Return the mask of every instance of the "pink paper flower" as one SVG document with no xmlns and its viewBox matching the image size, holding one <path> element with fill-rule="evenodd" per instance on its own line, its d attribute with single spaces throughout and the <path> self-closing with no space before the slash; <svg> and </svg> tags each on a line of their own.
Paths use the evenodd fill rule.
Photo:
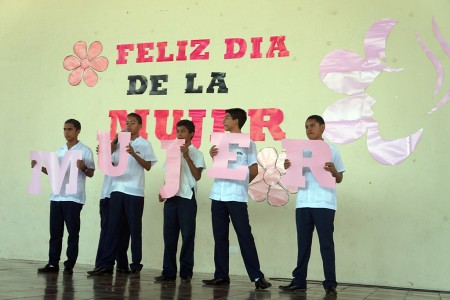
<svg viewBox="0 0 450 300">
<path fill-rule="evenodd" d="M 87 86 L 91 87 L 95 86 L 98 80 L 98 76 L 95 71 L 101 72 L 107 69 L 108 65 L 108 59 L 102 56 L 100 57 L 97 56 L 104 50 L 102 44 L 98 41 L 93 42 L 90 46 L 88 51 L 85 41 L 79 41 L 73 46 L 74 53 L 78 56 L 70 55 L 64 59 L 64 68 L 69 71 L 72 71 L 68 79 L 69 83 L 74 86 L 78 85 L 81 81 L 82 78 Z"/>
<path fill-rule="evenodd" d="M 261 202 L 267 199 L 269 204 L 273 206 L 284 206 L 289 200 L 289 193 L 296 193 L 299 188 L 284 186 L 282 183 L 282 176 L 286 173 L 284 166 L 285 155 L 283 152 L 279 157 L 275 148 L 264 148 L 259 151 L 257 156 L 258 168 L 258 174 L 249 185 L 248 193 L 252 199 L 258 202 Z"/>
</svg>

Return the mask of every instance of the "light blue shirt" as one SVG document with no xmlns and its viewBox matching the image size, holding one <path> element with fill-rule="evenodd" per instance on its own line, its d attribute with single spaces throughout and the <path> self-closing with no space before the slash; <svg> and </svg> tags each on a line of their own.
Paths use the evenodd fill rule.
<svg viewBox="0 0 450 300">
<path fill-rule="evenodd" d="M 296 208 L 326 208 L 336 210 L 336 188 L 327 188 L 320 186 L 315 178 L 309 168 L 303 168 L 303 174 L 306 178 L 306 188 L 299 188 L 297 195 L 296 204 Z M 338 173 L 346 171 L 343 163 L 338 149 L 334 145 L 326 143 L 330 146 L 332 154 L 332 161 Z M 309 151 L 304 151 L 304 155 L 307 157 L 311 155 L 311 151 L 307 150 Z"/>
<path fill-rule="evenodd" d="M 227 201 L 248 202 L 249 171 L 247 168 L 247 175 L 245 180 L 227 179 L 215 178 L 210 195 L 210 199 L 218 201 Z M 230 152 L 237 152 L 236 161 L 228 161 L 228 168 L 235 169 L 239 166 L 245 166 L 249 167 L 257 162 L 256 155 L 257 157 L 256 146 L 254 142 L 250 141 L 249 148 L 240 147 L 236 144 L 230 144 Z"/>
</svg>

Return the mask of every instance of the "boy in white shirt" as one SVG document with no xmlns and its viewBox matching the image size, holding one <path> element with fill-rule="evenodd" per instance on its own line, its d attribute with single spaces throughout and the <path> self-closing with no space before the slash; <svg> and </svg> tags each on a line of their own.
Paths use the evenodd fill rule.
<svg viewBox="0 0 450 300">
<path fill-rule="evenodd" d="M 210 280 L 202 280 L 205 285 L 230 285 L 229 270 L 229 226 L 230 218 L 236 232 L 245 266 L 251 281 L 254 281 L 256 289 L 265 289 L 271 286 L 261 271 L 257 252 L 249 221 L 247 205 L 248 195 L 248 183 L 254 179 L 258 172 L 256 157 L 256 147 L 254 142 L 250 141 L 250 148 L 240 147 L 236 145 L 230 146 L 230 151 L 235 151 L 237 155 L 236 162 L 229 162 L 229 167 L 234 168 L 241 166 L 247 166 L 249 170 L 246 180 L 222 179 L 216 177 L 210 194 L 213 232 L 215 243 L 215 250 L 214 254 L 215 270 L 214 278 Z M 223 122 L 224 130 L 233 133 L 241 133 L 241 129 L 245 123 L 247 118 L 246 112 L 240 108 L 226 109 L 226 114 Z M 214 145 L 210 150 L 210 155 L 214 159 L 218 152 L 218 148 Z"/>
<path fill-rule="evenodd" d="M 202 171 L 206 168 L 203 153 L 192 145 L 191 141 L 195 133 L 195 126 L 193 122 L 189 120 L 180 120 L 177 124 L 177 139 L 185 139 L 185 143 L 180 148 L 182 156 L 181 163 L 180 186 L 176 195 L 168 199 L 164 199 L 159 195 L 160 202 L 164 202 L 164 227 L 163 232 L 165 248 L 164 246 L 163 270 L 161 276 L 155 277 L 155 282 L 172 282 L 176 280 L 177 270 L 176 255 L 178 243 L 178 238 L 181 231 L 182 238 L 182 245 L 180 255 L 180 270 L 179 275 L 183 283 L 190 283 L 193 274 L 194 258 L 194 245 L 196 225 L 197 204 L 196 200 L 197 188 L 197 181 L 200 180 Z"/>
<path fill-rule="evenodd" d="M 294 277 L 289 285 L 278 287 L 283 291 L 287 292 L 300 291 L 305 291 L 307 287 L 307 269 L 311 251 L 312 240 L 314 228 L 317 229 L 324 270 L 325 279 L 322 283 L 328 297 L 333 297 L 337 295 L 336 289 L 337 285 L 335 267 L 335 256 L 333 235 L 334 229 L 334 219 L 336 208 L 336 188 L 328 188 L 320 186 L 310 170 L 305 170 L 304 175 L 306 178 L 306 188 L 300 188 L 297 194 L 296 207 L 296 217 L 298 248 L 297 266 L 292 273 Z M 329 144 L 332 155 L 332 161 L 324 164 L 324 170 L 328 171 L 335 178 L 336 183 L 340 183 L 343 179 L 344 166 L 339 151 L 334 145 Z M 308 117 L 305 123 L 306 134 L 309 140 L 323 140 L 322 134 L 325 130 L 325 121 L 321 116 L 313 115 Z M 285 168 L 290 168 L 290 160 L 285 160 Z M 305 151 L 304 155 L 311 155 Z"/>
<path fill-rule="evenodd" d="M 64 230 L 64 223 L 68 231 L 67 250 L 67 259 L 64 263 L 64 274 L 72 274 L 78 255 L 78 249 L 80 225 L 80 214 L 86 198 L 85 189 L 85 183 L 86 177 L 93 177 L 95 168 L 92 150 L 83 144 L 78 140 L 78 136 L 81 131 L 81 126 L 80 122 L 74 119 L 69 119 L 64 124 L 64 135 L 67 143 L 57 149 L 56 153 L 61 164 L 66 152 L 70 150 L 80 150 L 82 153 L 82 160 L 77 160 L 76 164 L 78 169 L 77 180 L 77 194 L 66 194 L 65 190 L 66 186 L 69 181 L 69 173 L 70 169 L 67 170 L 61 186 L 61 192 L 57 195 L 52 193 L 50 197 L 50 230 L 49 253 L 49 260 L 47 265 L 38 269 L 38 273 L 55 273 L 59 272 L 59 262 L 61 254 Z M 42 172 L 48 175 L 46 167 L 42 167 Z M 34 167 L 37 162 L 33 159 L 30 166 Z"/>
<path fill-rule="evenodd" d="M 129 154 L 127 168 L 124 174 L 112 178 L 109 208 L 109 215 L 108 226 L 105 241 L 107 248 L 100 259 L 99 268 L 90 274 L 91 276 L 112 275 L 114 264 L 118 250 L 119 236 L 120 228 L 126 225 L 122 222 L 127 222 L 131 237 L 131 243 L 132 263 L 130 264 L 131 274 L 136 277 L 140 276 L 142 255 L 142 220 L 144 205 L 144 191 L 145 177 L 144 170 L 149 171 L 157 161 L 150 142 L 139 136 L 139 132 L 142 127 L 142 119 L 137 113 L 130 113 L 127 117 L 126 124 L 127 130 L 131 135 L 130 143 L 126 148 L 126 152 Z M 117 166 L 119 162 L 119 153 L 120 145 L 111 143 L 112 153 L 112 162 Z"/>
</svg>

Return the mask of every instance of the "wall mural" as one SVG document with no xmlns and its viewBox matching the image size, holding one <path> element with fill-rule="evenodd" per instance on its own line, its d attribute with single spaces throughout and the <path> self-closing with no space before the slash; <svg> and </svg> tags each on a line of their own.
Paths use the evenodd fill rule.
<svg viewBox="0 0 450 300">
<path fill-rule="evenodd" d="M 383 72 L 401 72 L 403 68 L 393 68 L 386 65 L 386 42 L 389 34 L 398 22 L 391 19 L 381 19 L 370 26 L 364 38 L 364 57 L 350 50 L 336 49 L 325 56 L 319 64 L 319 76 L 327 88 L 346 96 L 325 108 L 323 116 L 327 124 L 325 137 L 334 143 L 341 144 L 352 143 L 367 133 L 367 145 L 369 153 L 378 162 L 385 165 L 397 165 L 403 162 L 415 149 L 423 133 L 423 127 L 405 137 L 394 139 L 385 139 L 381 137 L 376 119 L 371 108 L 377 101 L 366 92 L 367 87 Z M 270 205 L 279 206 L 286 204 L 289 198 L 289 193 L 295 193 L 299 188 L 282 183 L 287 174 L 282 165 L 287 153 L 283 149 L 280 153 L 274 148 L 262 148 L 257 155 L 259 173 L 249 186 L 249 195 L 253 200 L 261 202 L 267 199 Z M 122 66 L 133 62 L 131 58 L 135 54 L 135 63 L 182 61 L 191 60 L 208 60 L 210 39 L 200 39 L 191 41 L 183 40 L 177 41 L 177 53 L 167 53 L 168 42 L 125 44 L 116 45 L 117 52 L 116 65 Z M 85 41 L 77 41 L 73 47 L 74 55 L 65 56 L 63 67 L 69 72 L 68 83 L 73 86 L 80 86 L 81 80 L 89 87 L 95 87 L 98 82 L 97 72 L 103 72 L 107 70 L 110 61 L 105 57 L 100 55 L 103 50 L 103 44 L 97 40 L 88 47 Z M 224 59 L 241 59 L 249 50 L 251 59 L 290 57 L 290 52 L 285 44 L 286 36 L 271 36 L 269 47 L 264 56 L 261 47 L 264 37 L 252 37 L 248 46 L 246 39 L 236 38 L 228 38 L 224 40 L 226 47 Z M 265 141 L 264 127 L 275 141 L 285 141 L 286 135 L 282 128 L 284 116 L 283 111 L 278 108 L 247 109 L 250 126 L 250 138 L 254 141 Z M 127 96 L 143 95 L 146 91 L 150 95 L 167 95 L 167 89 L 163 86 L 169 79 L 168 75 L 145 75 L 129 75 Z M 170 110 L 154 110 L 155 124 L 155 137 L 161 141 L 176 139 L 176 123 L 184 117 L 184 110 L 172 110 L 172 127 L 168 132 L 167 123 L 170 114 Z M 430 51 L 417 32 L 416 37 L 419 45 L 433 65 L 437 75 L 437 81 L 432 97 L 436 98 L 443 85 L 444 73 L 441 63 L 435 54 Z M 207 114 L 205 109 L 188 110 L 188 115 L 197 127 L 196 134 L 192 142 L 198 149 L 201 145 L 203 121 Z M 205 93 L 228 93 L 226 82 L 226 72 L 211 72 L 211 80 Z M 112 141 L 119 127 L 124 130 L 127 110 L 110 110 L 108 115 L 111 121 L 109 137 Z M 186 93 L 203 93 L 203 86 L 195 84 L 196 73 L 186 73 Z M 444 52 L 450 58 L 450 48 L 440 32 L 437 22 L 433 17 L 432 24 L 434 34 Z M 213 132 L 224 132 L 221 124 L 224 114 L 224 109 L 212 109 Z M 147 117 L 150 113 L 150 109 L 135 109 L 144 121 L 140 134 L 143 138 L 147 138 Z M 428 112 L 429 116 L 449 101 L 450 89 Z M 39 189 L 35 185 L 34 192 Z"/>
</svg>

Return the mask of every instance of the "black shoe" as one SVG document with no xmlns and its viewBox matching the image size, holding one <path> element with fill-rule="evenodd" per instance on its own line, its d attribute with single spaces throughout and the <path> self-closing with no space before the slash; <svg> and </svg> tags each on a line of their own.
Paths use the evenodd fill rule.
<svg viewBox="0 0 450 300">
<path fill-rule="evenodd" d="M 63 274 L 69 275 L 73 274 L 73 268 L 71 267 L 65 267 L 63 271 Z"/>
<path fill-rule="evenodd" d="M 176 281 L 175 277 L 170 277 L 163 275 L 155 277 L 154 278 L 154 282 L 158 283 L 167 282 L 174 282 Z"/>
<path fill-rule="evenodd" d="M 215 286 L 228 285 L 230 284 L 230 280 L 217 278 L 213 278 L 215 279 L 207 280 L 202 280 L 202 282 L 206 285 L 213 285 Z"/>
<path fill-rule="evenodd" d="M 131 273 L 130 273 L 133 278 L 140 278 L 140 274 L 141 270 L 137 269 L 135 269 L 131 270 Z"/>
<path fill-rule="evenodd" d="M 326 296 L 336 296 L 337 294 L 336 288 L 331 286 L 325 288 L 326 294 Z"/>
<path fill-rule="evenodd" d="M 118 274 L 127 275 L 131 273 L 132 272 L 128 269 L 116 268 L 116 274 Z"/>
<path fill-rule="evenodd" d="M 264 289 L 268 288 L 272 286 L 273 285 L 264 278 L 263 276 L 262 278 L 259 278 L 256 282 L 255 280 L 255 285 L 256 289 Z"/>
<path fill-rule="evenodd" d="M 90 271 L 87 271 L 87 274 L 90 275 L 91 275 L 96 272 L 101 268 L 97 267 L 92 270 Z"/>
<path fill-rule="evenodd" d="M 101 267 L 96 269 L 92 270 L 94 271 L 89 271 L 92 272 L 88 275 L 93 276 L 111 276 L 113 275 L 113 271 L 112 269 L 108 269 Z"/>
<path fill-rule="evenodd" d="M 184 276 L 182 277 L 181 278 L 181 283 L 191 283 L 191 281 L 192 277 L 190 276 Z"/>
<path fill-rule="evenodd" d="M 303 287 L 292 283 L 286 286 L 279 286 L 279 289 L 283 291 L 306 291 L 306 287 Z"/>
<path fill-rule="evenodd" d="M 42 268 L 39 268 L 37 271 L 37 273 L 58 273 L 59 271 L 59 267 L 57 266 L 53 266 L 49 264 L 48 264 Z"/>
</svg>

